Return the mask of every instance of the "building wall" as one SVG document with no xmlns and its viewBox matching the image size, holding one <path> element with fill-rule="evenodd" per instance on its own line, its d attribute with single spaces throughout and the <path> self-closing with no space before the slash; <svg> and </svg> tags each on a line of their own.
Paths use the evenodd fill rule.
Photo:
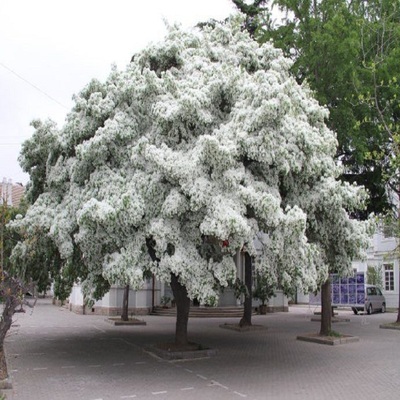
<svg viewBox="0 0 400 400">
<path fill-rule="evenodd" d="M 382 275 L 382 291 L 386 299 L 386 306 L 389 308 L 397 308 L 399 305 L 399 281 L 400 277 L 399 268 L 399 261 L 394 252 L 399 241 L 392 237 L 387 237 L 381 232 L 374 234 L 370 241 L 370 245 L 367 251 L 367 258 L 364 260 L 355 260 L 353 263 L 353 269 L 359 272 L 364 272 L 366 276 L 368 266 L 378 267 L 382 267 L 381 273 Z M 384 266 L 385 264 L 393 265 L 393 290 L 387 290 L 387 285 L 385 285 L 385 273 Z M 297 304 L 309 304 L 309 294 L 297 293 Z"/>
<path fill-rule="evenodd" d="M 124 288 L 119 286 L 113 285 L 108 293 L 91 307 L 84 306 L 84 298 L 80 286 L 75 284 L 69 297 L 68 302 L 68 308 L 72 311 L 81 314 L 92 314 L 112 316 L 121 314 L 122 309 Z M 138 290 L 130 290 L 129 299 L 128 313 L 134 315 L 142 315 L 150 313 L 152 308 L 152 279 L 144 284 L 142 289 Z M 226 287 L 221 293 L 217 307 L 242 306 L 244 302 L 244 298 L 243 294 L 239 299 L 236 299 L 234 290 Z M 284 296 L 282 291 L 277 291 L 276 296 L 271 298 L 268 302 L 268 312 L 288 311 L 288 298 Z M 155 285 L 154 306 L 161 305 L 161 298 L 164 296 L 174 299 L 170 285 L 161 283 L 156 281 Z M 237 276 L 244 280 L 244 260 L 239 252 L 235 259 L 237 267 Z M 253 307 L 258 307 L 260 304 L 258 300 L 253 300 Z"/>
<path fill-rule="evenodd" d="M 102 299 L 95 302 L 92 307 L 86 307 L 80 285 L 75 284 L 69 297 L 68 302 L 68 306 L 71 311 L 81 314 L 91 314 L 113 316 L 121 314 L 123 303 L 124 287 L 115 285 L 112 286 L 110 290 Z M 144 315 L 150 313 L 152 306 L 153 288 L 151 279 L 145 282 L 142 288 L 138 290 L 129 290 L 128 314 L 133 315 Z M 154 293 L 154 305 L 159 305 L 162 291 L 160 283 L 155 282 Z"/>
<path fill-rule="evenodd" d="M 383 284 L 382 291 L 386 299 L 387 307 L 392 308 L 397 308 L 399 304 L 399 261 L 394 252 L 398 243 L 396 239 L 392 237 L 386 237 L 382 232 L 378 232 L 372 237 L 370 246 L 367 252 L 367 259 L 362 261 L 355 261 L 353 264 L 354 268 L 358 271 L 367 273 L 367 266 L 382 267 L 382 282 Z M 384 267 L 386 265 L 393 265 L 393 290 L 388 290 L 388 286 L 387 278 Z"/>
<path fill-rule="evenodd" d="M 367 252 L 367 259 L 362 261 L 358 260 L 353 262 L 354 269 L 358 271 L 367 273 L 367 266 L 382 266 L 382 271 L 383 293 L 385 296 L 388 308 L 397 308 L 399 304 L 399 281 L 400 277 L 399 268 L 399 260 L 394 256 L 393 251 L 396 247 L 397 243 L 395 238 L 391 237 L 385 237 L 383 233 L 379 232 L 374 235 L 371 239 L 370 246 Z M 84 301 L 82 293 L 79 286 L 75 284 L 69 299 L 69 310 L 79 313 L 109 315 L 117 315 L 121 313 L 122 308 L 124 287 L 112 286 L 111 290 L 102 299 L 98 301 L 90 308 L 84 306 Z M 129 299 L 129 314 L 147 314 L 151 311 L 152 305 L 152 281 L 150 280 L 144 284 L 143 288 L 138 291 L 130 290 Z M 238 305 L 242 305 L 244 301 L 244 296 L 236 299 L 234 291 L 228 288 L 221 293 L 218 305 L 220 307 Z M 288 311 L 288 298 L 281 292 L 277 290 L 277 296 L 270 299 L 268 303 L 268 311 Z M 154 305 L 161 305 L 161 296 L 166 296 L 174 299 L 170 286 L 156 282 L 154 296 Z M 388 290 L 385 286 L 385 272 L 383 268 L 385 264 L 393 264 L 393 290 Z M 244 277 L 244 259 L 239 253 L 236 258 L 237 274 L 242 280 Z M 307 304 L 310 296 L 299 293 L 297 295 L 297 303 L 302 304 Z M 253 306 L 257 308 L 260 302 L 253 300 Z"/>
</svg>

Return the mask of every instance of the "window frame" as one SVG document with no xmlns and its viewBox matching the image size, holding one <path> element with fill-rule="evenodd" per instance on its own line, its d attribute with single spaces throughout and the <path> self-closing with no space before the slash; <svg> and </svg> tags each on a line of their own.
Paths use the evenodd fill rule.
<svg viewBox="0 0 400 400">
<path fill-rule="evenodd" d="M 390 292 L 396 291 L 395 290 L 395 278 L 394 274 L 395 270 L 394 267 L 394 263 L 385 263 L 384 265 L 383 263 L 384 277 L 384 283 L 385 291 Z"/>
</svg>

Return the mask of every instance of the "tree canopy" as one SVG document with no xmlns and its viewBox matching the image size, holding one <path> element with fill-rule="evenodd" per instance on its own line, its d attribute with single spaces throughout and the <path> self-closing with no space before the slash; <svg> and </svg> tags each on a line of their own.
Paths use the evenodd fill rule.
<svg viewBox="0 0 400 400">
<path fill-rule="evenodd" d="M 75 98 L 75 105 L 61 130 L 51 122 L 35 122 L 36 132 L 23 148 L 20 164 L 33 176 L 31 192 L 35 201 L 23 219 L 14 224 L 16 229 L 39 230 L 56 246 L 61 261 L 60 272 L 81 281 L 86 298 L 100 298 L 113 282 L 140 288 L 145 272 L 150 271 L 163 281 L 177 280 L 186 288 L 188 297 L 210 304 L 217 304 L 220 289 L 236 279 L 236 267 L 232 256 L 242 249 L 256 258 L 255 268 L 261 276 L 267 276 L 288 294 L 295 288 L 313 289 L 327 277 L 328 268 L 349 273 L 352 259 L 358 256 L 367 243 L 367 224 L 350 219 L 348 212 L 362 207 L 366 195 L 361 188 L 338 180 L 341 170 L 334 160 L 337 144 L 335 134 L 326 127 L 327 110 L 319 105 L 307 85 L 299 85 L 289 72 L 291 62 L 269 43 L 260 45 L 241 29 L 241 18 L 231 18 L 228 22 L 189 31 L 173 25 L 163 42 L 149 46 L 135 56 L 125 70 L 113 69 L 105 83 L 93 80 Z M 29 241 L 24 241 L 17 249 L 20 257 L 29 256 Z"/>
<path fill-rule="evenodd" d="M 384 118 L 388 125 L 398 120 L 398 73 L 400 66 L 400 32 L 399 28 L 400 10 L 398 1 L 388 0 L 381 1 L 313 0 L 269 0 L 253 2 L 251 7 L 241 0 L 232 0 L 247 16 L 252 25 L 257 24 L 257 29 L 250 29 L 261 43 L 272 39 L 275 45 L 283 50 L 285 55 L 294 61 L 291 69 L 298 82 L 307 81 L 319 102 L 329 109 L 328 127 L 337 133 L 339 145 L 336 156 L 345 167 L 340 179 L 364 185 L 368 189 L 370 197 L 365 212 L 358 213 L 358 217 L 365 218 L 371 212 L 386 212 L 390 207 L 391 199 L 387 195 L 388 178 L 391 174 L 389 159 L 392 153 L 391 135 L 381 122 Z M 274 12 L 279 10 L 283 19 L 279 20 Z"/>
</svg>

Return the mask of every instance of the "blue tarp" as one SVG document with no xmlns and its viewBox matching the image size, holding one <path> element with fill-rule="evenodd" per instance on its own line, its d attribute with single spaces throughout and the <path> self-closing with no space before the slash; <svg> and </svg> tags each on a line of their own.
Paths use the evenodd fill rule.
<svg viewBox="0 0 400 400">
<path fill-rule="evenodd" d="M 345 306 L 349 307 L 362 305 L 364 307 L 365 297 L 365 277 L 364 272 L 357 272 L 353 277 L 341 277 L 337 274 L 331 274 L 331 298 L 333 306 Z M 309 298 L 310 304 L 317 305 L 321 305 L 321 295 L 319 291 L 316 295 L 311 293 Z"/>
</svg>

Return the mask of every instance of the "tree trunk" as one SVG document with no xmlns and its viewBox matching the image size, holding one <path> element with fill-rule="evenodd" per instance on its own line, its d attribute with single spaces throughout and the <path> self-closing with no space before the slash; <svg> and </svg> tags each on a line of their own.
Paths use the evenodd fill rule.
<svg viewBox="0 0 400 400">
<path fill-rule="evenodd" d="M 321 321 L 320 336 L 329 336 L 331 332 L 332 317 L 331 296 L 331 283 L 329 277 L 326 282 L 322 285 L 321 290 Z"/>
<path fill-rule="evenodd" d="M 152 312 L 154 312 L 155 306 L 155 276 L 153 272 L 152 277 Z"/>
<path fill-rule="evenodd" d="M 0 380 L 4 380 L 8 378 L 7 362 L 6 361 L 4 350 L 4 346 L 0 346 Z"/>
<path fill-rule="evenodd" d="M 250 326 L 252 325 L 251 317 L 252 319 L 252 262 L 250 254 L 247 251 L 245 254 L 245 284 L 247 291 L 244 303 L 244 311 L 243 316 L 239 323 L 239 327 Z"/>
<path fill-rule="evenodd" d="M 19 303 L 17 295 L 11 294 L 9 298 L 5 298 L 4 301 L 2 317 L 0 323 L 0 347 L 3 346 L 4 340 L 8 331 L 11 327 L 13 316 L 17 307 Z"/>
<path fill-rule="evenodd" d="M 128 321 L 128 314 L 129 296 L 129 292 L 130 288 L 129 285 L 126 285 L 124 289 L 123 302 L 122 312 L 121 319 L 124 321 Z"/>
<path fill-rule="evenodd" d="M 398 292 L 399 290 L 398 306 L 397 321 L 395 322 L 400 324 L 400 204 L 399 202 L 397 213 L 397 226 L 396 233 L 397 231 L 396 237 L 397 235 L 396 246 L 396 251 L 398 260 L 399 270 L 399 281 Z M 400 186 L 399 184 L 397 192 L 398 199 L 400 202 Z M 397 148 L 397 154 L 399 158 L 400 156 L 400 144 Z"/>
<path fill-rule="evenodd" d="M 10 328 L 12 323 L 13 316 L 18 305 L 18 301 L 17 297 L 12 293 L 8 298 L 4 299 L 4 306 L 2 316 L 0 323 L 0 380 L 6 379 L 8 377 L 8 373 L 7 368 L 4 351 L 4 342 L 6 335 Z"/>
<path fill-rule="evenodd" d="M 398 308 L 397 319 L 396 323 L 399 323 L 400 325 L 400 273 L 399 275 L 399 285 L 398 289 L 399 291 Z M 400 268 L 399 266 L 399 270 L 400 272 Z"/>
<path fill-rule="evenodd" d="M 178 278 L 175 274 L 171 274 L 171 286 L 174 297 L 176 303 L 177 311 L 177 315 L 175 337 L 175 343 L 178 345 L 184 345 L 188 344 L 188 337 L 187 332 L 189 315 L 190 305 L 190 300 L 188 296 L 187 291 L 185 287 L 179 283 Z"/>
</svg>

